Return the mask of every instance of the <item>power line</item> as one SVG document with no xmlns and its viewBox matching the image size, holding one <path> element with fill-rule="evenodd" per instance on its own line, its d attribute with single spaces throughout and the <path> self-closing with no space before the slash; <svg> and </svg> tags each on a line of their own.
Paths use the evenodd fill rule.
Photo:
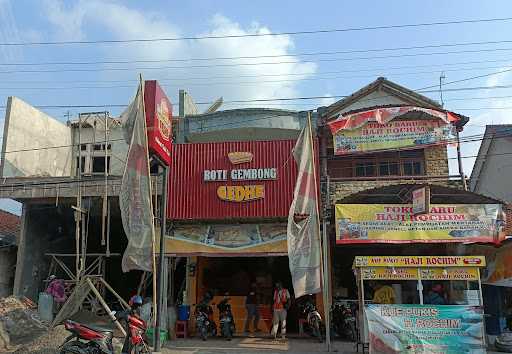
<svg viewBox="0 0 512 354">
<path fill-rule="evenodd" d="M 4 154 L 26 152 L 45 150 L 54 149 L 60 149 L 70 147 L 76 147 L 80 144 L 65 144 L 67 145 L 62 145 L 47 147 L 43 147 L 26 149 L 22 149 L 9 151 L 5 151 Z M 449 144 L 456 143 L 460 143 L 473 142 L 482 140 L 487 139 L 484 134 L 477 134 L 461 137 L 458 142 L 455 138 L 446 142 Z M 215 124 L 209 125 L 203 128 L 191 129 L 190 128 L 189 132 L 203 132 L 207 129 L 224 126 L 239 125 L 239 123 L 231 122 L 227 122 L 225 123 Z M 266 120 L 284 115 L 283 113 L 279 113 L 251 119 L 245 120 L 244 122 L 256 121 L 261 120 Z M 493 135 L 491 138 L 496 138 L 507 137 L 512 136 L 512 132 L 510 133 L 502 133 Z M 99 144 L 109 142 L 125 141 L 122 139 L 110 139 L 107 141 L 97 141 L 94 143 Z M 93 143 L 91 142 L 85 142 L 83 144 Z M 394 152 L 401 149 L 393 149 Z"/>
<path fill-rule="evenodd" d="M 384 48 L 356 49 L 348 50 L 324 51 L 269 55 L 242 56 L 220 57 L 188 58 L 159 59 L 133 60 L 112 60 L 90 61 L 72 61 L 50 62 L 29 62 L 17 63 L 9 62 L 0 63 L 0 66 L 36 66 L 59 65 L 89 65 L 112 64 L 154 63 L 175 62 L 209 61 L 228 60 L 252 59 L 271 58 L 294 57 L 346 54 L 394 51 L 438 48 L 468 46 L 511 43 L 512 40 L 500 40 L 496 41 L 465 42 L 459 43 L 431 44 L 416 46 L 411 46 Z"/>
<path fill-rule="evenodd" d="M 347 97 L 351 95 L 324 95 L 322 96 L 307 96 L 297 97 L 277 98 L 257 99 L 235 100 L 227 100 L 223 102 L 223 104 L 258 103 L 280 101 L 278 102 L 311 100 L 332 99 L 339 99 Z M 120 108 L 127 107 L 128 104 L 97 104 L 95 105 L 36 105 L 33 107 L 40 109 L 84 109 L 107 108 Z M 507 89 L 512 88 L 512 85 L 493 85 L 489 86 L 464 87 L 456 88 L 448 88 L 442 90 L 445 92 L 473 91 L 482 90 Z M 428 93 L 436 93 L 438 90 L 415 90 L 414 92 L 423 94 Z M 198 105 L 211 105 L 214 101 L 205 101 L 203 102 L 194 102 Z M 372 99 L 364 99 L 361 101 L 366 101 L 375 100 L 376 98 Z M 6 105 L 1 105 L 0 109 L 5 109 Z M 378 97 L 380 98 L 384 97 L 391 97 L 391 95 Z"/>
<path fill-rule="evenodd" d="M 503 70 L 496 72 L 485 74 L 457 80 L 443 83 L 443 85 L 447 85 L 457 83 L 464 82 L 476 79 L 492 76 L 500 74 L 507 73 L 512 71 L 512 68 L 508 68 L 510 69 Z M 429 87 L 424 87 L 420 89 L 419 90 L 432 88 L 437 86 L 427 86 Z"/>
<path fill-rule="evenodd" d="M 0 184 L 0 190 L 12 190 L 13 188 L 20 187 L 26 188 L 27 187 L 49 186 L 56 185 L 79 183 L 79 179 L 75 177 L 71 179 L 67 178 L 65 180 L 55 181 L 21 182 L 6 184 Z M 89 182 L 104 181 L 104 177 L 98 178 L 92 177 L 87 179 L 87 186 L 104 186 L 104 183 L 96 185 L 91 183 Z M 448 158 L 429 159 L 425 159 L 425 162 L 445 161 L 457 159 L 457 157 L 446 157 Z M 345 166 L 343 167 L 329 167 L 330 171 L 349 170 L 347 169 L 353 170 L 353 166 Z M 120 180 L 122 176 L 108 175 L 108 180 L 113 181 Z M 508 153 L 501 153 L 489 154 L 486 156 L 497 156 L 512 155 L 509 151 Z M 465 156 L 462 156 L 463 159 L 470 158 L 477 158 L 479 155 L 469 155 Z M 378 163 L 368 164 L 367 162 L 366 166 L 378 167 Z M 392 151 L 404 151 L 407 149 L 396 149 Z M 335 156 L 332 159 L 333 161 L 340 158 Z M 395 176 L 399 179 L 403 179 L 403 176 Z M 419 175 L 423 178 L 429 176 Z M 497 138 L 495 136 L 488 138 Z M 507 137 L 512 135 L 508 134 Z M 382 150 L 377 152 L 383 152 Z"/>
<path fill-rule="evenodd" d="M 340 76 L 331 76 L 294 79 L 272 80 L 244 81 L 211 82 L 211 81 L 187 83 L 185 84 L 181 83 L 161 85 L 165 88 L 173 87 L 206 86 L 217 86 L 240 85 L 269 84 L 289 82 L 314 81 L 340 79 L 365 78 L 378 76 L 380 74 L 368 74 L 364 75 Z M 103 89 L 126 88 L 133 88 L 133 85 L 111 85 L 109 86 L 82 86 L 40 87 L 0 87 L 0 90 L 58 90 L 81 89 Z M 504 68 L 503 66 L 492 66 L 488 67 L 464 68 L 446 69 L 442 72 L 452 72 L 469 71 Z M 415 71 L 417 72 L 393 73 L 390 76 L 402 76 L 428 74 L 435 74 L 439 71 Z"/>
<path fill-rule="evenodd" d="M 44 70 L 20 70 L 0 71 L 0 74 L 36 73 L 51 73 L 74 72 L 94 72 L 117 71 L 146 70 L 161 70 L 184 69 L 210 68 L 221 67 L 233 67 L 256 66 L 269 65 L 298 64 L 324 62 L 334 62 L 343 61 L 366 60 L 398 58 L 426 56 L 454 54 L 484 53 L 502 51 L 512 51 L 512 48 L 493 48 L 491 49 L 465 50 L 457 51 L 434 52 L 424 53 L 401 54 L 380 56 L 358 57 L 326 58 L 322 58 L 315 60 L 305 60 L 300 62 L 296 60 L 288 61 L 280 61 L 241 63 L 211 64 L 180 66 L 143 67 L 124 68 L 120 67 L 102 68 L 68 68 Z"/>
<path fill-rule="evenodd" d="M 472 64 L 511 62 L 510 58 L 505 59 L 474 61 L 470 61 L 447 63 L 420 65 L 412 65 L 389 67 L 380 67 L 351 70 L 344 70 L 320 72 L 310 73 L 312 72 L 301 72 L 285 73 L 271 74 L 249 75 L 238 75 L 234 76 L 230 75 L 224 75 L 210 76 L 208 77 L 202 76 L 163 78 L 159 78 L 159 82 L 171 81 L 173 82 L 180 81 L 203 80 L 222 79 L 241 78 L 279 77 L 313 75 L 326 75 L 348 73 L 353 73 L 377 71 L 385 71 L 418 68 L 437 67 Z M 137 83 L 139 80 L 60 80 L 59 83 L 128 83 L 130 82 Z M 2 80 L 2 83 L 55 83 L 55 80 Z"/>
<path fill-rule="evenodd" d="M 364 31 L 425 27 L 447 25 L 469 24 L 480 23 L 504 22 L 512 20 L 512 17 L 503 17 L 501 18 L 473 19 L 429 22 L 407 24 L 387 25 L 340 28 L 281 32 L 269 33 L 254 33 L 234 35 L 217 35 L 195 36 L 173 37 L 152 38 L 132 39 L 122 39 L 116 40 L 112 39 L 73 41 L 49 41 L 15 42 L 8 42 L 0 43 L 0 46 L 18 46 L 63 45 L 101 44 L 128 43 L 141 43 L 169 41 L 207 40 L 214 39 L 245 38 L 277 36 L 302 35 Z"/>
</svg>

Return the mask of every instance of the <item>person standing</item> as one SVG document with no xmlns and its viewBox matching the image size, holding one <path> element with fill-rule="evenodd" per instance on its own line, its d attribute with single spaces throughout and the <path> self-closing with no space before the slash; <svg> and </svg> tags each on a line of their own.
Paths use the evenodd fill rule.
<svg viewBox="0 0 512 354">
<path fill-rule="evenodd" d="M 53 299 L 55 305 L 53 309 L 56 314 L 59 311 L 63 304 L 67 299 L 65 292 L 65 288 L 63 280 L 59 279 L 54 275 L 50 275 L 48 279 L 48 285 L 45 291 L 46 293 L 51 295 Z"/>
<path fill-rule="evenodd" d="M 257 299 L 256 290 L 257 286 L 256 283 L 251 283 L 249 294 L 246 297 L 245 308 L 246 306 L 247 315 L 245 323 L 244 332 L 247 333 L 249 332 L 249 327 L 251 322 L 253 322 L 253 332 L 258 332 L 261 330 L 258 328 L 259 318 L 259 314 L 257 306 Z"/>
<path fill-rule="evenodd" d="M 281 333 L 282 339 L 286 339 L 286 321 L 288 306 L 289 308 L 290 296 L 289 291 L 283 287 L 281 282 L 277 282 L 275 291 L 274 289 L 273 304 L 273 325 L 271 333 L 275 339 L 276 338 L 279 325 L 281 326 Z"/>
<path fill-rule="evenodd" d="M 424 301 L 425 304 L 436 305 L 446 305 L 447 303 L 443 288 L 441 284 L 434 284 L 431 289 L 425 298 Z"/>
</svg>

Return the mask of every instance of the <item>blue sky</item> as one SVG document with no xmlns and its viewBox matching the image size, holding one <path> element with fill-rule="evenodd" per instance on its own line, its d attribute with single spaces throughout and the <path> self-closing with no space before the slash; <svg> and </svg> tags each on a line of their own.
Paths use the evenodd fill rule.
<svg viewBox="0 0 512 354">
<path fill-rule="evenodd" d="M 506 43 L 445 48 L 311 56 L 299 56 L 300 53 L 375 49 L 473 42 L 510 40 L 512 21 L 501 22 L 292 36 L 264 37 L 245 39 L 226 39 L 126 44 L 51 46 L 0 47 L 0 105 L 5 105 L 8 95 L 15 95 L 34 105 L 95 105 L 128 103 L 135 91 L 137 75 L 141 71 L 146 79 L 157 79 L 163 83 L 171 100 L 175 103 L 179 87 L 188 90 L 197 102 L 209 102 L 221 96 L 228 100 L 307 96 L 348 95 L 381 75 L 412 89 L 438 84 L 440 73 L 444 70 L 447 82 L 506 69 L 511 65 L 512 43 Z M 512 16 L 512 3 L 508 1 L 427 1 L 360 1 L 356 2 L 326 1 L 104 1 L 97 0 L 81 1 L 19 1 L 0 0 L 0 42 L 18 42 L 146 38 L 278 32 L 504 17 Z M 512 109 L 495 109 L 512 106 L 512 89 L 445 92 L 445 107 L 472 117 L 463 135 L 482 134 L 485 124 L 511 122 Z M 259 56 L 290 55 L 276 58 L 181 62 L 71 65 L 4 65 L 25 63 L 157 60 L 223 57 Z M 512 74 L 502 74 L 481 79 L 450 85 L 445 88 L 457 88 L 512 84 Z M 327 98 L 321 100 L 285 102 L 280 107 L 294 109 L 310 109 L 333 102 Z M 476 155 L 479 142 L 462 145 L 463 156 Z M 215 66 L 211 64 L 278 62 L 288 63 L 271 65 Z M 47 113 L 65 121 L 66 109 L 48 109 Z M 464 162 L 465 172 L 470 175 L 473 159 L 467 158 Z M 460 53 L 442 54 L 448 51 L 485 50 L 478 53 Z M 117 115 L 121 108 L 106 108 Z M 72 115 L 76 115 L 80 109 L 68 109 Z M 430 93 L 430 98 L 439 99 L 438 93 Z M 190 68 L 199 64 L 210 65 L 202 68 Z M 395 58 L 374 58 L 391 55 Z M 427 55 L 401 56 L 421 53 Z M 155 66 L 160 69 L 141 69 Z"/>
</svg>

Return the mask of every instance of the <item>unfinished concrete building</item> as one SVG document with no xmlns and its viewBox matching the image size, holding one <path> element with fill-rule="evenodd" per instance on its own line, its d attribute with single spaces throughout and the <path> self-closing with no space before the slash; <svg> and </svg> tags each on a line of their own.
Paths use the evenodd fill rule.
<svg viewBox="0 0 512 354">
<path fill-rule="evenodd" d="M 65 280 L 69 290 L 73 288 L 77 275 L 102 275 L 124 295 L 129 296 L 129 288 L 138 286 L 137 272 L 122 273 L 120 265 L 121 255 L 127 244 L 122 225 L 118 204 L 118 195 L 128 146 L 123 137 L 120 120 L 110 116 L 108 112 L 81 113 L 77 119 L 65 123 L 53 118 L 15 97 L 9 97 L 7 106 L 1 166 L 2 180 L 1 197 L 15 199 L 23 204 L 16 271 L 13 291 L 15 295 L 23 295 L 35 300 L 39 291 L 44 290 L 45 281 L 50 274 L 55 274 Z M 86 254 L 83 260 L 76 254 Z"/>
</svg>

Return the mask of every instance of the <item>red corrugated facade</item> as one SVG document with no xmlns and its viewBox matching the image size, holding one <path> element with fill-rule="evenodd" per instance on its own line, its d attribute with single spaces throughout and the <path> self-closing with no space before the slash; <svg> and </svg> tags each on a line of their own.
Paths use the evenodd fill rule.
<svg viewBox="0 0 512 354">
<path fill-rule="evenodd" d="M 296 164 L 292 156 L 292 150 L 295 144 L 295 140 L 233 142 L 215 143 L 177 144 L 173 146 L 173 158 L 170 169 L 169 183 L 168 216 L 171 220 L 200 220 L 233 219 L 286 218 L 293 198 L 293 191 L 297 175 Z M 265 193 L 262 199 L 241 202 L 223 201 L 217 196 L 217 189 L 221 186 L 255 185 L 264 185 Z M 234 169 L 257 169 L 260 168 L 277 168 L 277 178 L 273 180 L 243 181 L 233 181 L 229 176 L 229 172 Z M 228 170 L 228 181 L 204 182 L 204 170 Z M 233 152 L 251 152 L 253 157 L 252 161 L 240 164 L 232 164 L 228 158 L 228 154 Z"/>
</svg>

